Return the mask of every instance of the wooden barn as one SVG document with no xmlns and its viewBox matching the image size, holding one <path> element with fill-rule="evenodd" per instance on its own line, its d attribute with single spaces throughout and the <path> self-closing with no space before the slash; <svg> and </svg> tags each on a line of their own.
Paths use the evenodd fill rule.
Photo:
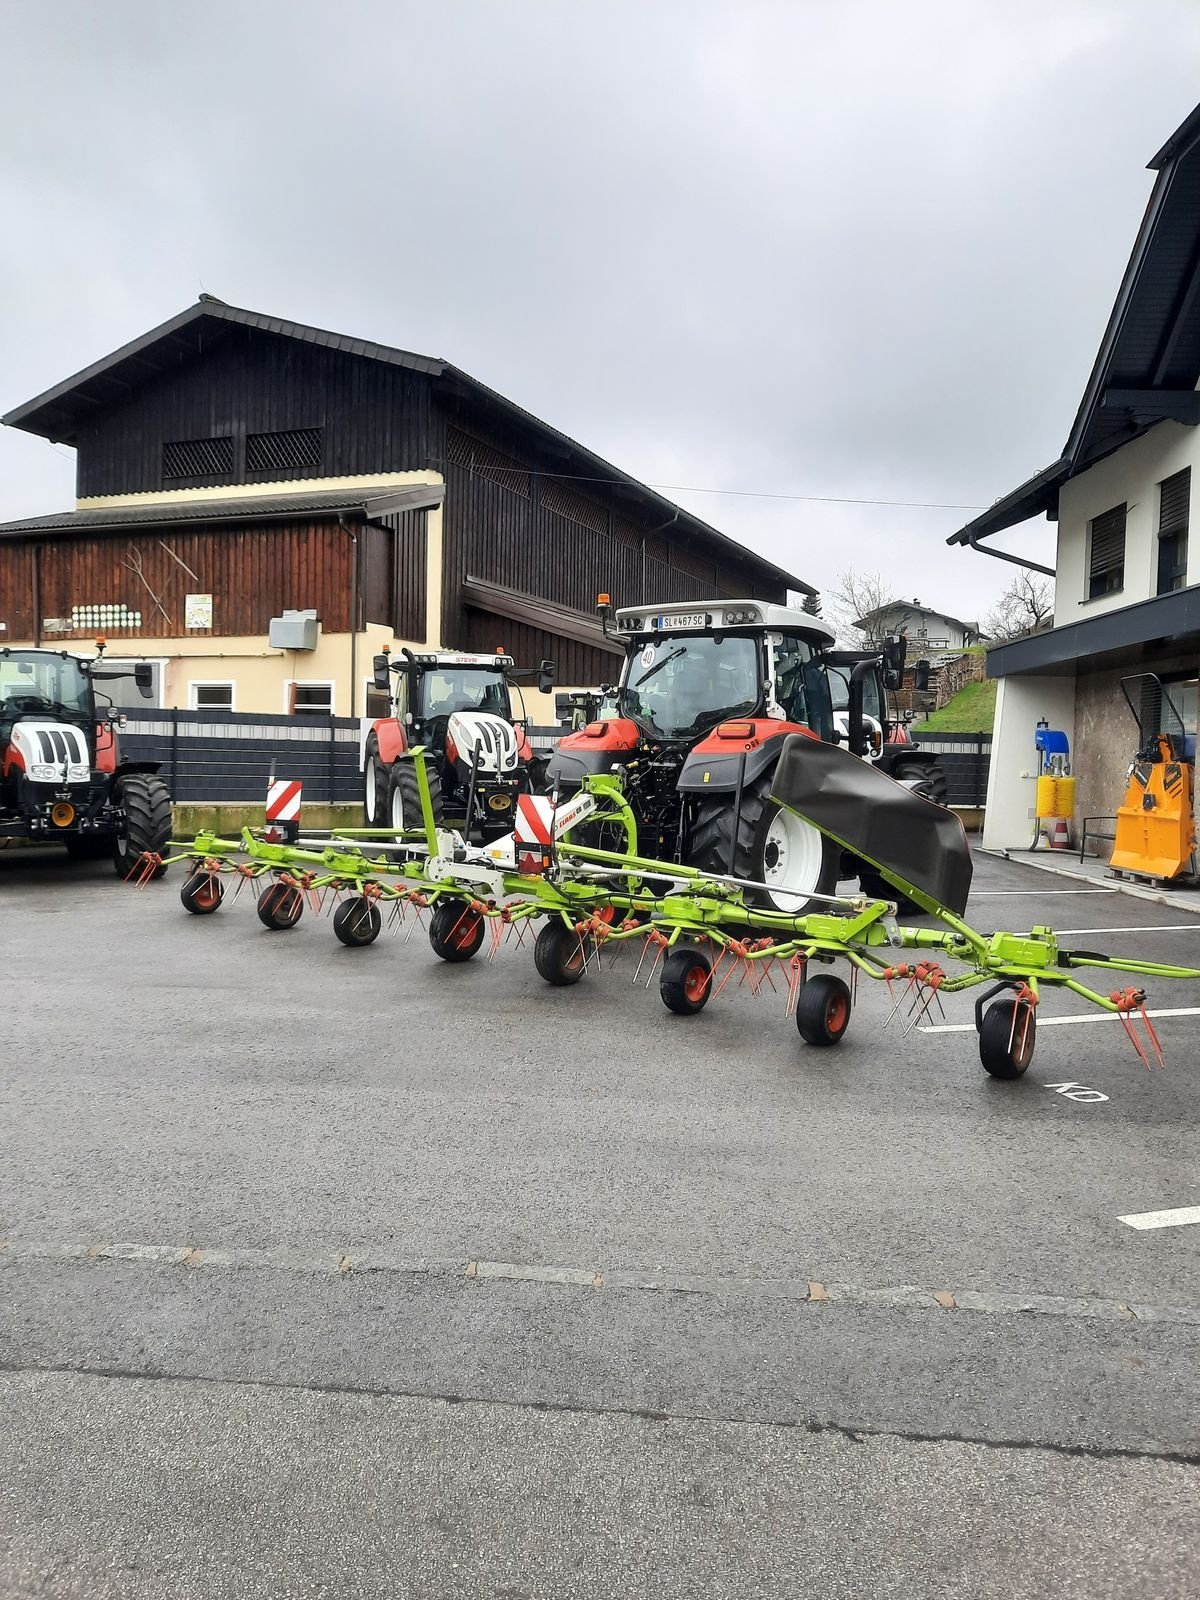
<svg viewBox="0 0 1200 1600">
<path fill-rule="evenodd" d="M 778 602 L 811 587 L 742 547 L 447 362 L 243 310 L 204 295 L 196 305 L 5 415 L 4 423 L 75 448 L 78 465 L 75 509 L 0 524 L 0 644 L 37 643 L 87 651 L 97 632 L 109 639 L 109 653 L 155 659 L 158 703 L 171 708 L 228 707 L 245 712 L 364 714 L 373 654 L 387 644 L 491 651 L 502 645 L 523 663 L 555 658 L 561 685 L 590 686 L 612 679 L 618 658 L 595 622 L 594 595 L 605 589 L 617 604 L 747 595 Z M 299 649 L 272 647 L 269 624 L 287 611 L 314 612 Z"/>
</svg>

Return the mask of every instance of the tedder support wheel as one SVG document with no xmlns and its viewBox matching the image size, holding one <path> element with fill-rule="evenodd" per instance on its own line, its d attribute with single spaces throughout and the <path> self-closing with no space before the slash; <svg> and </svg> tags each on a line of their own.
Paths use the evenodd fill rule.
<svg viewBox="0 0 1200 1600">
<path fill-rule="evenodd" d="M 470 960 L 482 946 L 485 928 L 483 916 L 460 901 L 450 900 L 437 905 L 431 918 L 429 934 L 431 948 L 444 962 L 459 963 Z"/>
<path fill-rule="evenodd" d="M 659 987 L 662 1000 L 669 1010 L 680 1015 L 695 1014 L 704 1008 L 711 995 L 712 962 L 705 953 L 693 947 L 682 947 L 671 951 L 664 960 Z"/>
<path fill-rule="evenodd" d="M 392 768 L 388 782 L 386 826 L 399 830 L 419 830 L 424 828 L 415 768 L 412 761 L 400 760 Z M 431 761 L 427 761 L 426 768 L 435 823 L 440 827 L 444 821 L 444 806 L 440 778 Z"/>
<path fill-rule="evenodd" d="M 813 825 L 769 797 L 774 768 L 769 768 L 744 787 L 734 840 L 735 793 L 730 792 L 701 797 L 690 837 L 688 864 L 708 873 L 725 874 L 767 885 L 764 889 L 746 890 L 747 903 L 796 915 L 822 906 L 810 896 L 836 894 L 841 849 Z"/>
<path fill-rule="evenodd" d="M 979 1037 L 979 1048 L 982 1065 L 991 1076 L 1003 1079 L 1016 1079 L 1025 1072 L 1032 1058 L 1036 1041 L 1036 1012 L 1027 1002 L 1010 998 L 996 1001 L 985 1011 Z"/>
<path fill-rule="evenodd" d="M 152 774 L 133 773 L 121 778 L 117 796 L 126 816 L 120 832 L 112 838 L 112 855 L 115 868 L 120 877 L 128 877 L 145 852 L 161 854 L 171 838 L 172 820 L 170 793 L 165 781 Z M 156 878 L 165 874 L 166 866 L 158 866 L 151 875 Z"/>
<path fill-rule="evenodd" d="M 380 910 L 374 901 L 358 894 L 342 901 L 334 912 L 333 927 L 336 938 L 345 945 L 353 947 L 364 946 L 373 942 L 380 933 L 382 922 Z"/>
<path fill-rule="evenodd" d="M 260 895 L 257 905 L 257 915 L 266 928 L 280 931 L 289 929 L 297 923 L 302 915 L 304 902 L 301 890 L 293 885 L 275 881 Z"/>
<path fill-rule="evenodd" d="M 180 898 L 185 909 L 194 915 L 207 915 L 217 911 L 222 904 L 224 888 L 217 873 L 200 869 L 191 873 L 181 887 Z"/>
<path fill-rule="evenodd" d="M 820 1047 L 838 1045 L 844 1035 L 851 1017 L 851 997 L 849 987 L 841 978 L 831 974 L 819 974 L 806 980 L 800 989 L 796 1007 L 796 1019 L 798 1031 L 806 1043 Z"/>
<path fill-rule="evenodd" d="M 534 957 L 538 973 L 548 983 L 555 986 L 569 986 L 577 983 L 584 974 L 586 961 L 580 937 L 573 928 L 556 919 L 551 919 L 540 931 L 535 942 Z"/>
</svg>

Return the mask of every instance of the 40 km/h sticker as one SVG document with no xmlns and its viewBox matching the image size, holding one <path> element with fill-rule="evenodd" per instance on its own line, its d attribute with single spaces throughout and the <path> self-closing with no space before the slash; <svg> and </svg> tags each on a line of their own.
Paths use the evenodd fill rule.
<svg viewBox="0 0 1200 1600">
<path fill-rule="evenodd" d="M 1047 1083 L 1046 1087 L 1069 1099 L 1078 1103 L 1095 1104 L 1108 1102 L 1110 1097 L 1099 1091 L 1079 1083 L 1068 1081 L 1060 1083 Z"/>
</svg>

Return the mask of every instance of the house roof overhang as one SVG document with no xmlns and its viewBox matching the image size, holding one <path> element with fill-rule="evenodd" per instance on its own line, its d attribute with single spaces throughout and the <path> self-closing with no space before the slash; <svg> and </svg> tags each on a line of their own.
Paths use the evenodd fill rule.
<svg viewBox="0 0 1200 1600">
<path fill-rule="evenodd" d="M 997 678 L 1027 674 L 1059 675 L 1072 673 L 1081 658 L 1093 665 L 1116 661 L 1133 649 L 1166 640 L 1184 650 L 1193 644 L 1200 659 L 1200 586 L 1194 586 L 1020 639 L 988 651 L 986 662 L 988 677 Z"/>
<path fill-rule="evenodd" d="M 443 484 L 420 484 L 391 490 L 378 488 L 356 494 L 346 490 L 223 498 L 206 498 L 141 505 L 122 504 L 20 519 L 0 525 L 0 540 L 66 533 L 78 535 L 238 523 L 293 522 L 316 516 L 341 516 L 360 521 L 375 521 L 399 511 L 429 509 L 440 504 L 444 496 Z"/>
<path fill-rule="evenodd" d="M 1054 514 L 1060 485 L 1165 419 L 1200 424 L 1200 397 L 1196 392 L 1200 371 L 1200 106 L 1196 107 L 1150 162 L 1156 179 L 1072 428 L 1059 460 L 1011 492 L 947 539 L 948 544 L 971 544 L 1043 512 Z"/>
<path fill-rule="evenodd" d="M 428 376 L 442 395 L 506 417 L 537 434 L 542 449 L 573 469 L 565 476 L 578 476 L 608 489 L 660 517 L 662 530 L 674 526 L 698 539 L 702 546 L 751 567 L 779 585 L 812 596 L 818 592 L 812 585 L 750 550 L 447 361 L 226 304 L 212 295 L 202 295 L 198 302 L 105 357 L 6 413 L 0 422 L 56 442 L 74 444 L 81 423 L 104 408 L 121 402 L 144 382 L 176 369 L 228 337 L 233 328 L 242 327 L 318 345 L 345 354 L 405 368 Z"/>
</svg>

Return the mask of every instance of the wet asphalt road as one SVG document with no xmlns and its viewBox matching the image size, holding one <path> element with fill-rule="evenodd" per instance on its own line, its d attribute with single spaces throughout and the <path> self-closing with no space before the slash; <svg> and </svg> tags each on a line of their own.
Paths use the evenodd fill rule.
<svg viewBox="0 0 1200 1600">
<path fill-rule="evenodd" d="M 758 1595 L 763 1594 L 1192 1595 L 1200 1585 L 1200 1226 L 1134 1231 L 1121 1215 L 1200 1204 L 1200 1015 L 1159 1016 L 1167 1070 L 1146 1072 L 1115 1022 L 1045 1024 L 1085 1012 L 1073 996 L 1046 999 L 1035 1062 L 1019 1083 L 995 1083 L 980 1070 L 966 996 L 905 1037 L 881 988 L 863 985 L 849 1035 L 836 1051 L 804 1048 L 778 997 L 727 991 L 696 1019 L 674 1018 L 620 966 L 569 991 L 544 987 L 525 948 L 455 968 L 437 962 L 419 930 L 350 952 L 311 914 L 290 934 L 267 934 L 244 902 L 203 920 L 183 915 L 176 875 L 140 893 L 48 857 L 0 857 L 0 958 L 10 1019 L 0 1078 L 0 1595 Z M 1072 929 L 1065 942 L 1200 965 L 1200 917 L 981 856 L 970 914 L 976 925 Z M 1155 1008 L 1200 1008 L 1200 984 L 1150 982 Z"/>
</svg>

